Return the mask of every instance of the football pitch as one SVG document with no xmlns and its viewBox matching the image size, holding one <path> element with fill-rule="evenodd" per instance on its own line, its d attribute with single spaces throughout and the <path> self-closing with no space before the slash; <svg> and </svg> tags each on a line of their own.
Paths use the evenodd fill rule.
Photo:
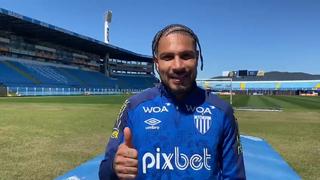
<svg viewBox="0 0 320 180">
<path fill-rule="evenodd" d="M 84 162 L 104 152 L 106 144 L 121 105 L 128 96 L 69 96 L 67 97 L 20 97 L 0 98 L 0 179 L 52 179 L 74 168 Z M 233 107 L 241 107 L 267 109 L 281 109 L 281 112 L 236 111 L 235 113 L 239 123 L 241 134 L 261 137 L 268 141 L 297 172 L 304 179 L 317 179 L 320 175 L 320 102 L 320 97 L 276 96 L 233 96 Z M 227 96 L 222 98 L 228 100 Z"/>
</svg>

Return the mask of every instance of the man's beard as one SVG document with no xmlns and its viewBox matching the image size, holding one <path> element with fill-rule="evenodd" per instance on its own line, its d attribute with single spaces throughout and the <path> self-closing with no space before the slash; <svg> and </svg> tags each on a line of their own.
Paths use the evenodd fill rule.
<svg viewBox="0 0 320 180">
<path fill-rule="evenodd" d="M 186 80 L 191 82 L 185 85 L 172 85 L 176 87 L 171 87 L 169 82 L 171 78 L 167 76 L 166 77 L 168 78 L 164 78 L 159 72 L 159 74 L 161 81 L 165 86 L 173 95 L 178 96 L 183 96 L 189 93 L 192 89 L 195 82 L 196 73 L 195 75 L 192 75 L 195 77 L 188 77 L 188 80 Z"/>
</svg>

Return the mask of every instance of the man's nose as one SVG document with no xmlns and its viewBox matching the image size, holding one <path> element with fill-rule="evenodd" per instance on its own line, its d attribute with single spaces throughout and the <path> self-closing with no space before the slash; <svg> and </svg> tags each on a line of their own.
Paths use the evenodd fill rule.
<svg viewBox="0 0 320 180">
<path fill-rule="evenodd" d="M 180 70 L 184 68 L 184 64 L 182 59 L 178 56 L 176 56 L 173 61 L 172 68 L 175 70 Z"/>
</svg>

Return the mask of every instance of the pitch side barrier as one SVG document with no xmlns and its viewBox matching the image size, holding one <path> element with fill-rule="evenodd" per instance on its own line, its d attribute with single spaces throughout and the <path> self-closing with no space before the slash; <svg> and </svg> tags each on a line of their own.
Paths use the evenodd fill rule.
<svg viewBox="0 0 320 180">
<path fill-rule="evenodd" d="M 58 96 L 79 95 L 108 95 L 129 94 L 134 94 L 142 91 L 144 89 L 118 89 L 98 88 L 66 88 L 46 87 L 6 87 L 4 92 L 1 94 L 4 96 Z"/>
</svg>

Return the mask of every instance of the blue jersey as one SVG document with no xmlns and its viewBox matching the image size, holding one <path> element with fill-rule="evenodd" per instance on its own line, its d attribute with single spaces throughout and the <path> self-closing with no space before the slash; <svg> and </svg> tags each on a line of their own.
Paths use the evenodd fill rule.
<svg viewBox="0 0 320 180">
<path fill-rule="evenodd" d="M 132 140 L 134 147 L 138 152 L 138 174 L 137 179 L 245 179 L 245 174 L 242 151 L 239 137 L 237 123 L 234 117 L 232 107 L 216 96 L 194 85 L 193 91 L 183 101 L 176 101 L 173 95 L 162 84 L 134 96 L 125 102 L 120 111 L 118 119 L 116 122 L 106 150 L 105 158 L 100 165 L 99 175 L 100 179 L 117 179 L 113 167 L 113 160 L 118 147 L 124 140 L 123 135 L 123 127 L 130 127 L 132 135 Z"/>
</svg>

